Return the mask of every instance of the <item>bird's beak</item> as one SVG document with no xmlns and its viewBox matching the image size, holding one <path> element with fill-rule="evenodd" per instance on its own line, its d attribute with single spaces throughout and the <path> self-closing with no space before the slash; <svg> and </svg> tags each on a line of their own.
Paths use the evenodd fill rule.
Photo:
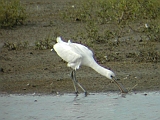
<svg viewBox="0 0 160 120">
<path fill-rule="evenodd" d="M 128 91 L 122 84 L 117 81 L 117 78 L 114 77 L 112 78 L 114 82 L 118 87 L 120 89 L 121 93 L 128 93 Z"/>
</svg>

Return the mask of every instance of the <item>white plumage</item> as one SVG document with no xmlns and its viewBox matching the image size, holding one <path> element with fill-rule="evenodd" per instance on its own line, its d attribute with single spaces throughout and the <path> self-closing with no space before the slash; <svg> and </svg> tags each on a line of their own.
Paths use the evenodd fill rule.
<svg viewBox="0 0 160 120">
<path fill-rule="evenodd" d="M 80 65 L 83 64 L 81 65 L 86 65 L 88 66 L 91 60 L 93 55 L 92 51 L 91 51 L 86 47 L 80 44 L 75 43 L 71 43 L 70 39 L 68 42 L 68 43 L 62 41 L 60 37 L 58 37 L 57 40 L 57 44 L 54 45 L 54 49 L 61 58 L 67 62 L 68 62 L 67 66 L 70 67 L 75 70 L 78 69 L 79 69 Z"/>
<path fill-rule="evenodd" d="M 115 76 L 115 74 L 111 71 L 97 64 L 98 63 L 94 60 L 92 51 L 88 49 L 88 48 L 83 45 L 76 43 L 72 43 L 70 40 L 67 42 L 62 41 L 61 37 L 57 37 L 57 42 L 53 47 L 56 52 L 64 61 L 68 62 L 67 66 L 72 68 L 74 72 L 82 65 L 84 65 L 90 67 L 96 71 L 100 74 L 110 79 L 113 79 Z M 77 83 L 76 77 L 77 76 L 73 75 L 73 71 L 72 74 L 72 79 L 76 79 L 72 81 L 74 82 L 73 83 Z M 82 86 L 78 83 L 79 86 L 86 92 Z M 76 88 L 75 84 L 74 85 L 76 92 L 78 92 Z M 121 87 L 120 88 L 123 90 Z M 53 50 L 52 48 L 51 50 Z"/>
</svg>

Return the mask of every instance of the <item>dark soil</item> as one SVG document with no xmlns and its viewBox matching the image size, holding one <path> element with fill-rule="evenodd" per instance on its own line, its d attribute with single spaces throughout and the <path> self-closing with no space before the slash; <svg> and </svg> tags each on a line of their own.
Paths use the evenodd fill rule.
<svg viewBox="0 0 160 120">
<path fill-rule="evenodd" d="M 61 60 L 56 53 L 51 52 L 50 49 L 44 50 L 35 50 L 34 47 L 29 48 L 20 50 L 9 50 L 3 46 L 6 41 L 13 42 L 24 41 L 28 41 L 30 46 L 34 46 L 34 42 L 38 40 L 43 40 L 47 35 L 51 35 L 56 33 L 66 39 L 64 40 L 72 39 L 71 36 L 75 36 L 77 32 L 82 29 L 83 23 L 75 22 L 64 21 L 57 13 L 64 10 L 66 6 L 72 5 L 72 0 L 53 0 L 44 0 L 46 1 L 38 0 L 33 1 L 31 0 L 23 0 L 22 2 L 27 8 L 28 13 L 30 13 L 30 16 L 27 20 L 25 25 L 16 27 L 12 29 L 0 29 L 0 93 L 43 93 L 47 94 L 59 92 L 62 93 L 67 93 L 74 92 L 74 89 L 72 81 L 70 77 L 71 68 L 68 68 L 65 62 Z M 119 81 L 130 91 L 151 91 L 160 90 L 160 63 L 146 62 L 135 62 L 131 60 L 124 60 L 100 62 L 99 58 L 95 59 L 103 66 L 110 69 L 115 72 Z M 100 75 L 90 68 L 82 66 L 77 72 L 77 78 L 84 87 L 89 92 L 97 92 L 118 91 L 118 88 L 108 79 Z M 130 46 L 121 46 L 117 49 L 124 51 L 132 50 L 132 42 L 130 42 Z M 98 43 L 97 47 L 100 47 L 95 49 L 101 51 L 99 50 L 105 49 L 106 44 Z M 72 40 L 72 42 L 80 42 L 76 41 Z M 94 48 L 90 47 L 94 52 Z M 53 22 L 53 24 L 50 23 Z"/>
</svg>

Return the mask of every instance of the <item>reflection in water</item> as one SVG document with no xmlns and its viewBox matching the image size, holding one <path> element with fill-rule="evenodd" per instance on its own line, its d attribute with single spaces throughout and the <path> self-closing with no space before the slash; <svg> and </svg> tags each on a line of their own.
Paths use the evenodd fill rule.
<svg viewBox="0 0 160 120">
<path fill-rule="evenodd" d="M 89 95 L 86 97 L 84 97 L 84 94 L 80 94 L 79 96 L 75 98 L 75 96 L 71 94 L 66 94 L 58 96 L 50 95 L 44 95 L 40 96 L 36 95 L 35 96 L 29 95 L 1 95 L 0 100 L 0 119 L 3 120 L 15 120 L 19 119 L 24 120 L 32 119 L 41 120 L 73 120 L 77 119 L 84 120 L 120 120 L 134 120 L 138 119 L 143 120 L 159 120 L 160 118 L 160 101 L 159 103 L 160 97 L 160 92 L 150 92 L 146 93 L 137 93 L 127 94 L 126 96 L 122 96 L 116 93 L 98 93 Z"/>
</svg>

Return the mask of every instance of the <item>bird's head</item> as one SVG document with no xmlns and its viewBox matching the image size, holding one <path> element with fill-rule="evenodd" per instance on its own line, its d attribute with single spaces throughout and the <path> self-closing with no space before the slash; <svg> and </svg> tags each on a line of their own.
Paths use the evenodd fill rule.
<svg viewBox="0 0 160 120">
<path fill-rule="evenodd" d="M 115 79 L 115 75 L 112 71 L 108 70 L 110 71 L 107 71 L 107 78 L 111 79 L 111 80 Z"/>
<path fill-rule="evenodd" d="M 114 82 L 118 87 L 122 93 L 128 93 L 128 91 L 122 84 L 118 82 L 116 77 L 114 73 L 113 72 L 109 70 L 107 73 L 107 78 L 108 78 Z"/>
</svg>

